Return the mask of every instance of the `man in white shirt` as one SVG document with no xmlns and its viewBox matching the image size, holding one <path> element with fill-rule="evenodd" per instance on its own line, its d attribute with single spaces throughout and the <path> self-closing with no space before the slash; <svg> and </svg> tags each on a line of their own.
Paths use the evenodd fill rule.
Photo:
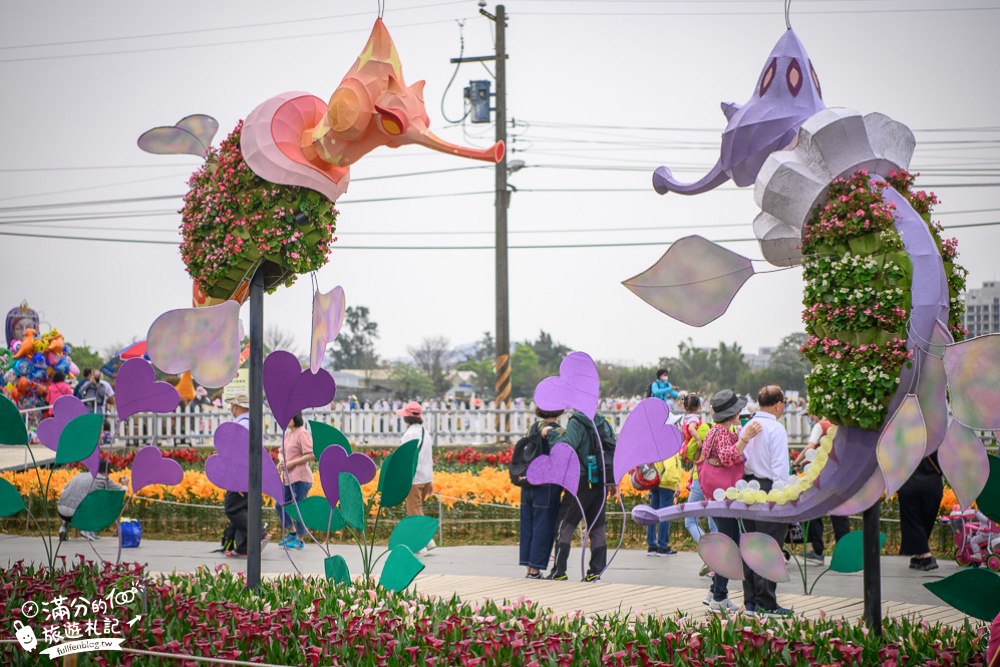
<svg viewBox="0 0 1000 667">
<path fill-rule="evenodd" d="M 787 436 L 784 426 L 778 421 L 784 413 L 785 405 L 783 390 L 778 385 L 769 385 L 760 389 L 757 396 L 759 408 L 752 421 L 759 422 L 763 430 L 756 436 L 751 438 L 745 449 L 744 480 L 756 480 L 763 491 L 770 491 L 776 481 L 788 482 L 789 476 L 789 450 Z M 793 612 L 779 606 L 776 599 L 777 584 L 762 578 L 744 564 L 744 601 L 747 612 L 765 615 L 787 615 Z M 783 545 L 789 524 L 767 522 L 756 520 L 743 520 L 745 532 L 760 532 L 772 536 L 779 545 Z"/>
</svg>

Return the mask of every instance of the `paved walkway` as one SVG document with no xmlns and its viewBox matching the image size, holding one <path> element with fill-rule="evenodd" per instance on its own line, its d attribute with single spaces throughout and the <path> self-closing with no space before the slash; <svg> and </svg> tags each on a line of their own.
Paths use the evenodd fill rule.
<svg viewBox="0 0 1000 667">
<path fill-rule="evenodd" d="M 687 552 L 671 557 L 647 557 L 644 550 L 621 550 L 600 583 L 536 581 L 524 579 L 524 568 L 518 566 L 518 546 L 461 546 L 437 548 L 423 558 L 426 568 L 417 580 L 417 590 L 446 598 L 456 593 L 465 600 L 514 599 L 523 596 L 561 613 L 580 610 L 586 613 L 603 613 L 614 610 L 671 613 L 678 610 L 690 613 L 704 613 L 707 608 L 703 604 L 710 581 L 697 575 L 701 562 L 695 553 Z M 961 625 L 965 617 L 946 606 L 920 584 L 948 576 L 960 569 L 952 562 L 942 562 L 939 570 L 928 572 L 909 570 L 907 558 L 882 557 L 882 593 L 884 613 L 892 616 L 915 615 L 925 620 Z M 861 616 L 862 574 L 825 573 L 817 582 L 812 596 L 805 596 L 798 570 L 791 566 L 792 581 L 778 585 L 779 603 L 813 619 L 822 612 L 854 620 Z M 152 572 L 195 571 L 199 565 L 212 566 L 225 562 L 235 569 L 245 569 L 245 561 L 229 559 L 214 551 L 217 543 L 144 540 L 139 548 L 122 550 L 122 561 L 141 561 Z M 262 572 L 267 575 L 294 574 L 297 568 L 305 575 L 322 575 L 325 554 L 316 544 L 291 553 L 295 566 L 284 551 L 272 542 L 262 555 Z M 45 562 L 44 550 L 39 538 L 0 535 L 0 565 L 19 560 Z M 72 559 L 77 552 L 93 559 L 96 551 L 104 559 L 115 561 L 118 543 L 110 536 L 92 544 L 78 537 L 63 543 L 59 553 Z M 361 571 L 361 557 L 354 545 L 330 545 L 331 552 L 344 556 L 353 575 Z M 579 550 L 575 547 L 570 558 L 570 574 L 579 573 Z M 740 582 L 730 582 L 730 599 L 742 601 Z M 816 567 L 809 566 L 809 580 L 814 582 Z"/>
<path fill-rule="evenodd" d="M 31 457 L 28 453 L 28 448 L 23 446 L 0 446 L 0 472 L 11 470 L 23 470 L 33 467 Z M 38 444 L 31 447 L 31 452 L 34 456 L 36 461 L 40 463 L 47 463 L 55 459 L 55 452 L 42 445 Z"/>
</svg>

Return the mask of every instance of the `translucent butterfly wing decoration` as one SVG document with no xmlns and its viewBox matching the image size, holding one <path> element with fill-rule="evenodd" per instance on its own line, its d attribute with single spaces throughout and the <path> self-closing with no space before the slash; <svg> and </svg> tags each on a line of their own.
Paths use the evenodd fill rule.
<svg viewBox="0 0 1000 667">
<path fill-rule="evenodd" d="M 318 291 L 314 291 L 313 312 L 313 323 L 311 343 L 310 370 L 314 373 L 318 372 L 322 364 L 327 346 L 332 343 L 339 333 L 343 324 L 346 310 L 346 299 L 344 291 L 340 285 L 325 294 Z"/>
<path fill-rule="evenodd" d="M 215 118 L 202 114 L 195 114 L 185 117 L 173 126 L 166 126 L 153 128 L 143 133 L 137 141 L 139 147 L 144 151 L 155 154 L 188 154 L 204 157 L 208 153 L 213 139 L 219 128 L 219 123 Z"/>
<path fill-rule="evenodd" d="M 650 305 L 671 317 L 688 325 L 699 327 L 706 325 L 724 314 L 735 295 L 754 272 L 751 260 L 724 248 L 700 236 L 689 236 L 676 241 L 656 263 L 645 271 L 623 282 L 626 287 Z"/>
</svg>

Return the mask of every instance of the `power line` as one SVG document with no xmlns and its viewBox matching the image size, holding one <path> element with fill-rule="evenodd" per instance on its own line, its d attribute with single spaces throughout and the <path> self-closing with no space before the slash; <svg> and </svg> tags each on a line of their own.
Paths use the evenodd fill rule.
<svg viewBox="0 0 1000 667">
<path fill-rule="evenodd" d="M 126 50 L 46 56 L 0 59 L 0 63 L 39 61 L 100 56 L 131 54 L 161 51 L 170 51 L 219 46 L 229 46 L 242 44 L 322 37 L 345 34 L 370 32 L 369 28 L 336 31 L 284 36 L 279 36 L 253 39 L 174 46 L 156 47 Z M 404 24 L 393 25 L 393 30 L 444 23 L 450 23 L 455 19 L 448 19 Z"/>
<path fill-rule="evenodd" d="M 759 11 L 679 12 L 672 11 L 664 12 L 549 12 L 517 12 L 515 16 L 553 16 L 557 17 L 582 16 L 648 17 L 661 16 L 707 16 L 718 17 L 741 16 L 774 16 L 776 12 L 772 10 Z M 1000 7 L 950 7 L 946 8 L 870 9 L 796 11 L 796 16 L 811 15 L 840 15 L 875 14 L 923 13 L 991 11 L 1000 10 Z"/>
<path fill-rule="evenodd" d="M 29 238 L 98 242 L 131 243 L 178 246 L 180 242 L 163 240 L 85 237 L 62 235 L 48 235 L 28 233 L 0 231 L 0 236 L 24 237 Z M 635 242 L 572 244 L 509 245 L 509 249 L 525 250 L 532 249 L 574 249 L 591 248 L 659 246 L 671 245 L 675 241 L 641 241 Z M 466 246 L 353 246 L 333 245 L 332 249 L 347 250 L 407 250 L 411 251 L 430 250 L 496 250 L 494 245 Z M 1000 221 L 972 223 L 943 227 L 946 231 L 954 229 L 993 226 L 1000 226 Z M 756 238 L 712 239 L 713 243 L 757 242 Z"/>
<path fill-rule="evenodd" d="M 22 211 L 38 211 L 59 208 L 83 207 L 97 205 L 112 205 L 130 203 L 182 199 L 184 194 L 128 198 L 113 200 L 98 200 L 6 207 L 0 207 L 0 214 Z M 404 195 L 400 196 L 346 200 L 336 202 L 339 208 L 356 204 L 446 198 L 495 194 L 492 190 L 417 195 Z M 579 194 L 636 193 L 653 193 L 652 187 L 640 188 L 518 188 L 515 193 L 575 193 Z M 1000 182 L 973 183 L 965 182 L 962 183 L 920 184 L 921 188 L 939 190 L 969 188 L 1000 187 Z M 714 190 L 724 192 L 746 192 L 748 188 L 740 188 L 733 186 L 722 186 Z"/>
<path fill-rule="evenodd" d="M 261 23 L 198 29 L 137 35 L 111 37 L 69 41 L 5 46 L 0 46 L 0 51 L 12 49 L 75 45 L 92 43 L 174 36 L 264 27 L 270 28 L 274 26 L 364 16 L 371 16 L 371 12 L 366 11 L 347 14 L 335 15 Z M 393 8 L 397 12 L 424 9 L 457 4 L 464 4 L 463 0 L 449 0 L 451 1 L 407 7 Z"/>
</svg>

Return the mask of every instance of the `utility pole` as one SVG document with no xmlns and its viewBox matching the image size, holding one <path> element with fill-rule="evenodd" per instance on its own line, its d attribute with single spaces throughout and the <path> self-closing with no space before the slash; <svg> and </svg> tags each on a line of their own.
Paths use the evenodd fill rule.
<svg viewBox="0 0 1000 667">
<path fill-rule="evenodd" d="M 451 63 L 495 61 L 496 92 L 495 101 L 496 142 L 504 142 L 505 150 L 502 158 L 495 166 L 495 248 L 496 296 L 496 341 L 495 380 L 497 410 L 509 409 L 511 398 L 511 381 L 509 323 L 507 210 L 509 203 L 506 139 L 506 92 L 505 69 L 507 55 L 505 49 L 506 14 L 504 5 L 497 5 L 495 17 L 484 9 L 485 2 L 480 2 L 480 13 L 496 23 L 496 57 L 485 56 L 451 59 Z M 509 439 L 509 414 L 501 413 L 503 417 L 498 416 L 498 429 L 501 441 Z"/>
</svg>

